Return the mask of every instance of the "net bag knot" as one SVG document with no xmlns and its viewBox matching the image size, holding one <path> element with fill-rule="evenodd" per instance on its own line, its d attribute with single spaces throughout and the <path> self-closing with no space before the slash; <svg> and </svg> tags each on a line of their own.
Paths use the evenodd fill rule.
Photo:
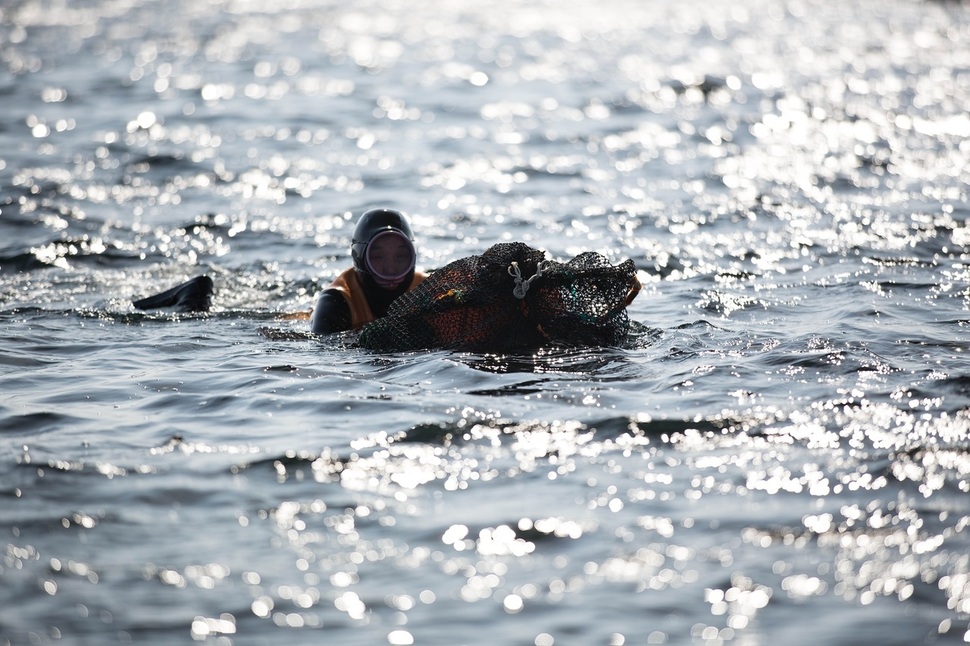
<svg viewBox="0 0 970 646">
<path fill-rule="evenodd" d="M 513 291 L 513 295 L 518 299 L 524 299 L 528 291 L 530 285 L 532 281 L 542 276 L 544 270 L 550 267 L 548 261 L 544 261 L 540 262 L 535 273 L 531 278 L 523 279 L 520 269 L 516 261 L 512 261 L 508 269 L 509 275 L 513 277 L 515 284 Z"/>
</svg>

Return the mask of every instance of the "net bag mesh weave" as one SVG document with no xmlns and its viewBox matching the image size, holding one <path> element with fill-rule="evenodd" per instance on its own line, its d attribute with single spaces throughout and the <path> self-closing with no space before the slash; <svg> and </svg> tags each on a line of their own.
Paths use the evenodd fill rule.
<svg viewBox="0 0 970 646">
<path fill-rule="evenodd" d="M 521 243 L 503 243 L 492 246 L 482 254 L 457 260 L 434 272 L 417 287 L 394 301 L 386 316 L 363 326 L 358 342 L 364 348 L 387 351 L 408 351 L 434 348 L 486 352 L 504 352 L 550 345 L 579 345 L 592 346 L 615 345 L 623 341 L 629 333 L 630 324 L 626 308 L 640 289 L 633 262 L 629 260 L 615 266 L 599 253 L 586 252 L 565 263 L 546 260 L 543 252 Z"/>
</svg>

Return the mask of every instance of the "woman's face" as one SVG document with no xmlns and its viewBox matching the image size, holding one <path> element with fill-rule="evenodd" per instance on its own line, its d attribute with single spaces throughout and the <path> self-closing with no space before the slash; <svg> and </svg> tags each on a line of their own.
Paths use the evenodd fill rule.
<svg viewBox="0 0 970 646">
<path fill-rule="evenodd" d="M 399 286 L 403 282 L 414 267 L 415 259 L 415 254 L 413 246 L 410 241 L 400 233 L 389 231 L 377 235 L 367 246 L 366 255 L 366 264 L 376 283 L 384 289 L 393 289 Z"/>
</svg>

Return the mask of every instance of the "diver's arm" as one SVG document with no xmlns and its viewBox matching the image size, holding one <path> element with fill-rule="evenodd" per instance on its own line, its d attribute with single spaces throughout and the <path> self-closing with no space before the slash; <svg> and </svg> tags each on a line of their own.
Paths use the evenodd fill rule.
<svg viewBox="0 0 970 646">
<path fill-rule="evenodd" d="M 326 289 L 320 295 L 313 310 L 310 321 L 311 332 L 315 334 L 330 334 L 348 330 L 352 328 L 351 310 L 345 297 L 337 289 Z"/>
</svg>

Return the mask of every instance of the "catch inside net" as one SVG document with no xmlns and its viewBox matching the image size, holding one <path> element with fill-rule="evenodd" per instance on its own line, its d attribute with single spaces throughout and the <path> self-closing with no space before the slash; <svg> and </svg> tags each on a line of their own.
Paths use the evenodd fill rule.
<svg viewBox="0 0 970 646">
<path fill-rule="evenodd" d="M 630 322 L 626 309 L 641 288 L 632 259 L 613 266 L 603 255 L 593 252 L 584 253 L 564 263 L 547 260 L 543 252 L 522 243 L 495 244 L 480 255 L 459 259 L 434 272 L 417 287 L 394 301 L 386 316 L 363 326 L 357 342 L 362 348 L 385 351 L 409 351 L 427 349 L 446 349 L 481 352 L 505 352 L 549 346 L 609 346 L 621 344 L 630 332 Z"/>
</svg>

